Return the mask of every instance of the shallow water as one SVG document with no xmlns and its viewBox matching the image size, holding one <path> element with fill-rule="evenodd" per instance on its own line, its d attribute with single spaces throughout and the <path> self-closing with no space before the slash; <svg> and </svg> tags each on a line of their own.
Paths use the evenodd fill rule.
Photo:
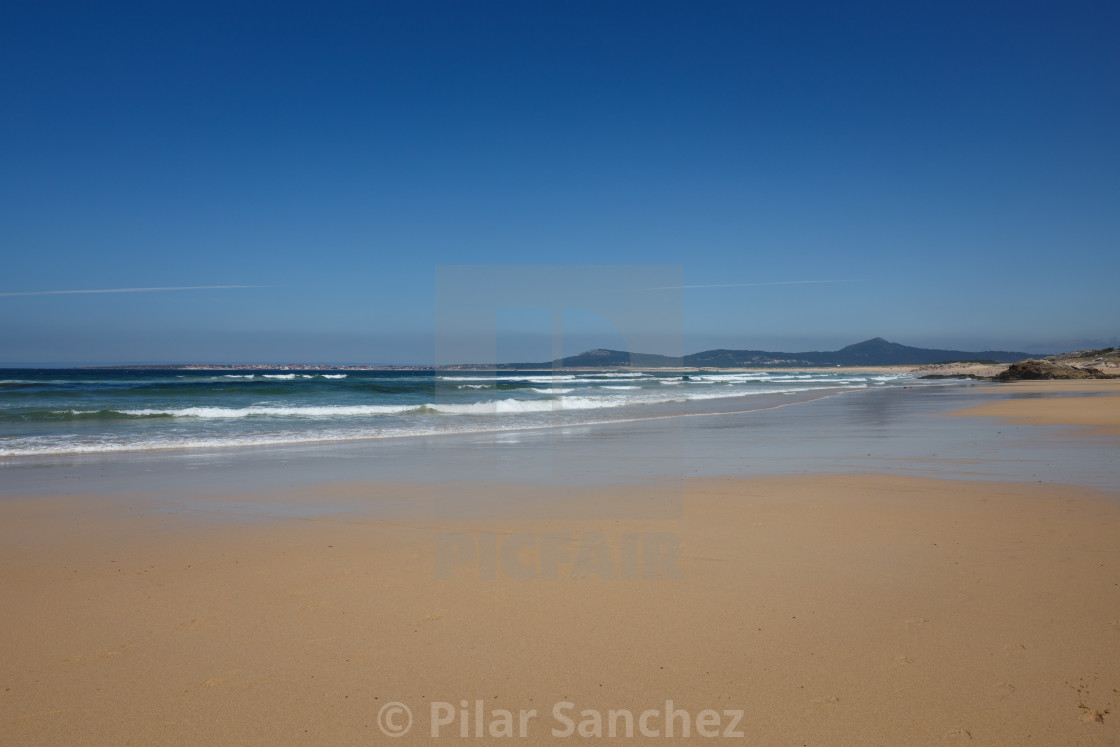
<svg viewBox="0 0 1120 747">
<path fill-rule="evenodd" d="M 25 458 L 0 467 L 0 494 L 128 493 L 188 500 L 194 497 L 249 493 L 267 496 L 253 504 L 267 513 L 268 493 L 324 483 L 419 483 L 438 487 L 448 501 L 454 501 L 458 485 L 469 483 L 562 486 L 666 483 L 687 478 L 800 474 L 866 471 L 953 479 L 1055 482 L 1115 490 L 1120 488 L 1117 440 L 1090 436 L 1084 429 L 1014 425 L 987 418 L 940 417 L 947 411 L 995 399 L 1029 396 L 987 383 L 839 392 L 810 401 L 771 402 L 770 409 L 736 412 L 709 411 L 689 415 L 512 431 L 274 446 L 242 449 L 199 449 Z M 334 493 L 315 506 L 322 512 L 356 507 Z M 291 495 L 276 501 L 276 512 L 292 513 Z"/>
<path fill-rule="evenodd" d="M 809 395 L 826 390 L 876 388 L 917 383 L 907 374 L 785 371 L 673 374 L 662 372 L 559 373 L 454 373 L 423 371 L 282 371 L 232 372 L 197 370 L 47 370 L 0 370 L 0 460 L 30 456 L 220 447 L 237 447 L 497 431 L 622 420 L 704 410 L 708 402 L 720 408 L 756 409 L 757 399 L 783 395 Z"/>
</svg>

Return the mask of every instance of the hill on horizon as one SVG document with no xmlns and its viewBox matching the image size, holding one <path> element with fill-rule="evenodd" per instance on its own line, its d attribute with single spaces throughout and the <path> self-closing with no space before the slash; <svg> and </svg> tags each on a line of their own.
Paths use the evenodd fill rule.
<svg viewBox="0 0 1120 747">
<path fill-rule="evenodd" d="M 835 351 L 781 352 L 754 350 L 715 349 L 686 355 L 681 358 L 645 353 L 634 353 L 605 349 L 595 349 L 549 362 L 500 364 L 500 368 L 553 368 L 623 367 L 644 368 L 673 367 L 709 367 L 718 368 L 759 366 L 856 366 L 923 365 L 939 363 L 971 361 L 1010 363 L 1042 356 L 1023 352 L 989 350 L 976 352 L 911 347 L 878 337 L 850 345 Z"/>
</svg>

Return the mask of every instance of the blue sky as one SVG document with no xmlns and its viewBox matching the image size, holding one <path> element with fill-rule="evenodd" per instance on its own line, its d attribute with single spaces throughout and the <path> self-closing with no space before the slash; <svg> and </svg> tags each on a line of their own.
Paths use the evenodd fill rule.
<svg viewBox="0 0 1120 747">
<path fill-rule="evenodd" d="M 728 285 L 667 292 L 682 309 L 683 348 L 830 349 L 875 336 L 921 346 L 1042 350 L 1117 344 L 1120 265 L 1120 6 L 1115 3 L 398 2 L 394 3 L 39 3 L 12 0 L 0 7 L 0 363 L 231 361 L 427 362 L 434 359 L 436 267 L 448 265 L 679 266 L 682 285 Z M 550 313 L 500 313 L 501 354 L 517 360 L 548 348 Z M 565 352 L 619 344 L 619 332 L 593 313 L 564 313 Z M 20 292 L 253 285 L 123 293 L 12 295 Z"/>
</svg>

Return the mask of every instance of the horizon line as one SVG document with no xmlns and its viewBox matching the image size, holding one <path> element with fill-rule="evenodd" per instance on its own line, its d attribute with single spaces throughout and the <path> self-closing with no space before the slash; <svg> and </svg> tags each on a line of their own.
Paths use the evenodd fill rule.
<svg viewBox="0 0 1120 747">
<path fill-rule="evenodd" d="M 54 290 L 14 292 L 0 292 L 0 297 L 41 296 L 46 295 L 91 294 L 132 293 L 170 291 L 202 290 L 207 289 L 237 289 L 266 288 L 272 286 L 258 285 L 202 285 L 200 286 L 150 287 L 130 288 L 100 289 Z"/>
</svg>

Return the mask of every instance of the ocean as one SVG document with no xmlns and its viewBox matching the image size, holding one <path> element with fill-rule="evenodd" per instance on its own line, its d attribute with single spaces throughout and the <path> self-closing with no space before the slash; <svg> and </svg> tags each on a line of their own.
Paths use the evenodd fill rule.
<svg viewBox="0 0 1120 747">
<path fill-rule="evenodd" d="M 634 371 L 605 373 L 275 370 L 0 369 L 0 458 L 172 449 L 237 447 L 512 430 L 611 422 L 714 411 L 750 411 L 859 389 L 910 386 L 924 382 L 902 373 L 807 372 L 795 371 L 675 373 Z"/>
</svg>

